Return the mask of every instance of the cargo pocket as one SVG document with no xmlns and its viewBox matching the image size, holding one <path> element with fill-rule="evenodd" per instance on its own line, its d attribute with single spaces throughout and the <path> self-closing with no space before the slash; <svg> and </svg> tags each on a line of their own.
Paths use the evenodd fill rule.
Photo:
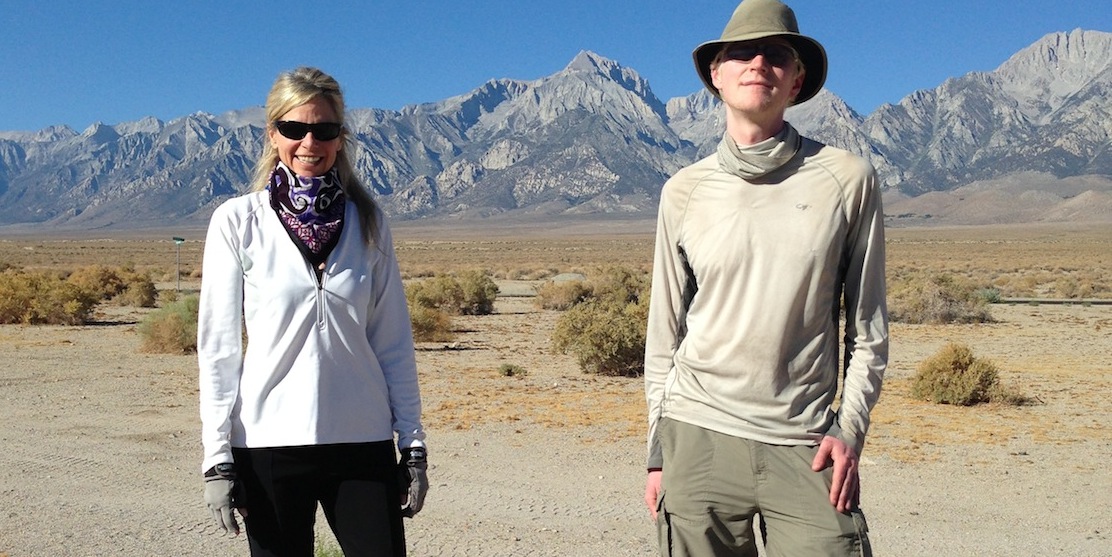
<svg viewBox="0 0 1112 557">
<path fill-rule="evenodd" d="M 672 548 L 671 521 L 665 506 L 665 497 L 666 493 L 663 489 L 658 498 L 656 509 L 657 513 L 656 523 L 658 536 L 658 545 L 663 555 L 669 556 L 673 555 Z"/>
<path fill-rule="evenodd" d="M 868 527 L 864 513 L 859 509 L 855 509 L 849 513 L 853 519 L 854 527 L 856 532 L 855 549 L 856 554 L 860 557 L 871 557 L 873 555 L 868 535 Z"/>
</svg>

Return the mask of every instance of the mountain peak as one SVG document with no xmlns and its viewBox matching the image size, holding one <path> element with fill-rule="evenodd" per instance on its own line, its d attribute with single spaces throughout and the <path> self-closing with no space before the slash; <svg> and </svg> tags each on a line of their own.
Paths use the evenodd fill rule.
<svg viewBox="0 0 1112 557">
<path fill-rule="evenodd" d="M 160 120 L 151 116 L 147 116 L 139 120 L 131 122 L 124 122 L 114 126 L 119 134 L 124 135 L 135 133 L 159 133 L 165 124 Z"/>
<path fill-rule="evenodd" d="M 577 75 L 596 75 L 615 83 L 621 87 L 632 92 L 651 106 L 653 110 L 662 115 L 666 114 L 664 104 L 653 94 L 647 81 L 634 70 L 623 66 L 618 62 L 588 50 L 582 50 L 558 75 L 570 76 Z"/>
<path fill-rule="evenodd" d="M 99 142 L 105 142 L 112 141 L 120 136 L 113 126 L 97 121 L 91 125 L 82 132 L 81 137 L 85 139 L 90 139 Z"/>
<path fill-rule="evenodd" d="M 581 50 L 565 68 L 564 72 L 587 71 L 596 71 L 604 74 L 608 74 L 614 70 L 621 70 L 622 66 L 615 61 L 588 50 Z"/>
<path fill-rule="evenodd" d="M 1076 29 L 1069 32 L 1059 32 L 1047 34 L 1039 40 L 1018 52 L 1002 64 L 997 71 L 1006 71 L 1026 68 L 1034 65 L 1056 69 L 1064 67 L 1072 69 L 1079 66 L 1091 72 L 1099 73 L 1108 67 L 1110 62 L 1109 55 L 1112 51 L 1112 33 Z"/>
<path fill-rule="evenodd" d="M 1070 32 L 1051 33 L 1013 55 L 992 73 L 1001 81 L 1002 87 L 1021 102 L 1026 113 L 1033 117 L 1045 118 L 1061 103 L 1097 81 L 1109 82 L 1109 71 L 1112 67 L 1112 33 L 1077 29 Z"/>
</svg>

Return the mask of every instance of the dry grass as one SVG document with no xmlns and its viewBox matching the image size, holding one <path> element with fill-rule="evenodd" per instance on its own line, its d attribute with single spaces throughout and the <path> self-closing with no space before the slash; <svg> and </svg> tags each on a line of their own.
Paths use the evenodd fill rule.
<svg viewBox="0 0 1112 557">
<path fill-rule="evenodd" d="M 1108 345 L 1112 315 L 1094 306 L 1081 313 L 1047 307 L 996 307 L 992 310 L 999 323 L 958 325 L 892 325 L 893 353 L 882 399 L 875 412 L 866 455 L 884 455 L 907 461 L 935 459 L 943 447 L 985 444 L 1002 445 L 1022 436 L 1044 443 L 1067 446 L 1084 439 L 1108 437 L 1102 393 L 1112 391 L 1112 364 L 1106 350 L 1093 351 L 1094 338 Z M 645 420 L 642 384 L 636 379 L 587 376 L 578 371 L 573 357 L 553 353 L 549 347 L 559 312 L 536 308 L 532 300 L 509 301 L 500 297 L 493 316 L 462 316 L 456 324 L 453 350 L 437 344 L 421 344 L 419 356 L 428 425 L 433 428 L 470 428 L 493 422 L 550 428 L 600 427 L 612 437 L 643 437 Z M 999 288 L 1003 296 L 1062 296 L 1072 291 L 1096 298 L 1112 298 L 1112 225 L 1042 225 L 1030 226 L 889 230 L 889 273 L 940 272 Z M 561 272 L 589 273 L 605 264 L 650 269 L 653 239 L 650 231 L 536 231 L 526 234 L 471 229 L 466 235 L 395 227 L 396 248 L 404 275 L 414 277 L 479 268 L 490 269 L 497 280 L 534 280 L 536 285 Z M 1047 404 L 1019 407 L 991 404 L 969 408 L 931 404 L 912 399 L 908 394 L 915 366 L 947 341 L 960 339 L 999 365 L 1002 379 Z M 164 282 L 173 280 L 176 248 L 168 233 L 144 238 L 101 239 L 27 238 L 0 239 L 0 261 L 12 266 L 64 270 L 106 261 L 161 273 Z M 183 278 L 200 268 L 202 243 L 193 240 L 181 246 Z M 508 360 L 530 371 L 525 375 L 504 376 L 498 368 Z M 1053 350 L 1033 353 L 1031 346 L 1045 346 L 1048 330 L 1058 331 Z"/>
<path fill-rule="evenodd" d="M 890 276 L 924 270 L 964 277 L 975 283 L 1000 288 L 1002 296 L 1077 296 L 1112 299 L 1112 224 L 1041 224 L 1031 225 L 931 228 L 896 228 L 888 230 L 888 271 Z M 650 224 L 633 222 L 557 227 L 486 228 L 483 224 L 452 229 L 419 228 L 417 224 L 401 223 L 395 226 L 395 244 L 402 270 L 408 278 L 480 268 L 489 269 L 497 280 L 542 280 L 564 272 L 589 272 L 602 264 L 650 270 L 653 242 Z M 180 248 L 182 278 L 198 279 L 203 250 L 202 231 L 178 232 L 165 231 L 94 238 L 56 237 L 13 237 L 0 240 L 0 263 L 16 267 L 68 270 L 94 264 L 126 265 L 164 282 L 174 281 L 178 247 L 170 236 L 185 234 L 187 241 Z"/>
<path fill-rule="evenodd" d="M 460 240 L 456 241 L 423 240 L 396 238 L 396 252 L 404 274 L 409 277 L 429 276 L 437 273 L 461 271 L 478 267 L 488 269 L 495 278 L 509 280 L 542 280 L 560 273 L 573 272 L 586 273 L 600 264 L 611 264 L 648 271 L 651 267 L 652 239 L 646 235 L 618 239 L 612 238 L 586 237 L 569 239 Z"/>
<path fill-rule="evenodd" d="M 93 232 L 81 238 L 61 236 L 14 237 L 0 240 L 0 261 L 11 266 L 44 269 L 71 270 L 79 267 L 101 264 L 128 267 L 140 272 L 149 272 L 156 280 L 173 281 L 176 267 L 178 248 L 171 238 L 177 232 L 166 232 L 141 235 L 122 234 L 97 238 Z M 203 233 L 194 233 L 180 246 L 181 268 L 183 279 L 200 268 L 203 246 Z"/>
<path fill-rule="evenodd" d="M 892 229 L 887 231 L 889 277 L 924 270 L 961 276 L 976 284 L 997 287 L 1003 297 L 1112 298 L 1112 224 L 1077 225 L 1053 224 L 976 227 Z"/>
<path fill-rule="evenodd" d="M 899 378 L 886 381 L 881 402 L 874 411 L 866 453 L 870 455 L 882 454 L 903 462 L 938 460 L 946 448 L 990 445 L 1005 446 L 1023 437 L 1041 445 L 1051 445 L 1065 448 L 1107 434 L 1109 427 L 1081 409 L 1087 407 L 1094 408 L 1098 403 L 1096 393 L 1084 387 L 1062 392 L 1036 378 L 1025 387 L 1048 399 L 1068 394 L 1079 409 L 1068 414 L 1058 413 L 1047 405 L 1019 406 L 997 403 L 975 406 L 942 405 L 916 400 L 909 395 L 911 380 Z M 1094 389 L 1108 389 L 1112 384 L 1106 376 L 1105 380 L 1086 382 Z"/>
</svg>

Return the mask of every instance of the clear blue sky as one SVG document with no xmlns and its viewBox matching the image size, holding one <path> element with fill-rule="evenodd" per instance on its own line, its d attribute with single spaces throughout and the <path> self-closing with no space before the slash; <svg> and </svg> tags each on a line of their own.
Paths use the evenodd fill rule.
<svg viewBox="0 0 1112 557">
<path fill-rule="evenodd" d="M 142 0 L 98 1 L 17 0 L 0 5 L 0 54 L 4 69 L 0 93 L 0 130 L 34 130 L 61 123 L 80 130 L 97 121 L 114 124 L 152 115 L 165 121 L 199 111 L 215 113 L 261 104 L 277 72 L 301 65 L 315 65 L 336 76 L 346 91 L 349 107 L 394 109 L 464 93 L 493 78 L 536 79 L 559 71 L 581 50 L 591 50 L 640 72 L 662 100 L 693 93 L 701 87 L 690 62 L 690 51 L 701 41 L 717 39 L 736 4 L 736 0 L 515 0 L 467 1 L 413 0 L 308 2 L 219 0 L 183 1 Z M 1112 31 L 1112 4 L 1107 0 L 790 0 L 804 33 L 823 42 L 831 62 L 826 86 L 863 115 L 919 89 L 934 88 L 949 77 L 994 69 L 1011 55 L 1049 33 L 1077 29 Z"/>
</svg>

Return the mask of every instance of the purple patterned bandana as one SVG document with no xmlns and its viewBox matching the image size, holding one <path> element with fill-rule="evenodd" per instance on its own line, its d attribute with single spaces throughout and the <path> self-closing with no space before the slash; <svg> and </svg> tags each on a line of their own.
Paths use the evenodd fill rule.
<svg viewBox="0 0 1112 557">
<path fill-rule="evenodd" d="M 268 187 L 271 204 L 291 238 L 314 267 L 324 262 L 339 240 L 343 225 L 346 197 L 342 189 L 338 175 L 334 168 L 322 177 L 299 177 L 281 161 L 272 174 Z"/>
</svg>

